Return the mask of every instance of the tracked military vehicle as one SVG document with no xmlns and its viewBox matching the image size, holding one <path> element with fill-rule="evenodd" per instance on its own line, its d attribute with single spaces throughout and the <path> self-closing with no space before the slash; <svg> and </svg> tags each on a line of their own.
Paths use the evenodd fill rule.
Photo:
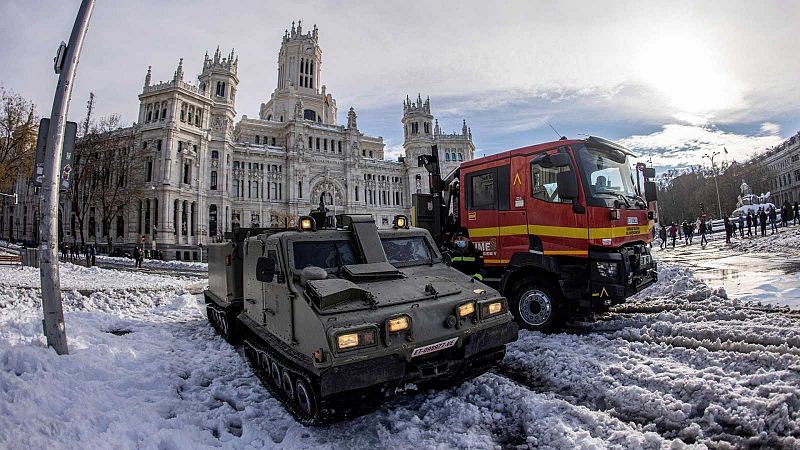
<svg viewBox="0 0 800 450">
<path fill-rule="evenodd" d="M 505 299 L 494 290 L 447 266 L 427 230 L 410 228 L 406 217 L 397 216 L 392 229 L 377 229 L 371 215 L 341 215 L 335 227 L 317 227 L 317 220 L 309 216 L 301 217 L 296 230 L 242 229 L 228 235 L 228 242 L 209 245 L 209 289 L 205 292 L 209 321 L 231 343 L 244 343 L 244 352 L 261 380 L 298 420 L 311 425 L 339 420 L 369 411 L 387 396 L 412 384 L 419 386 L 452 385 L 479 375 L 503 359 L 506 344 L 517 339 L 518 330 Z M 320 222 L 331 221 L 322 214 Z"/>
</svg>

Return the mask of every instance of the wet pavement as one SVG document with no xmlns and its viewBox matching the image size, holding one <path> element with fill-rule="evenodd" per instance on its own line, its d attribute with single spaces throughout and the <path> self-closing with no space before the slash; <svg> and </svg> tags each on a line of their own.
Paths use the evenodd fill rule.
<svg viewBox="0 0 800 450">
<path fill-rule="evenodd" d="M 770 304 L 788 306 L 793 309 L 800 309 L 800 258 L 797 253 L 784 253 L 772 254 L 760 252 L 743 252 L 725 244 L 723 235 L 719 234 L 703 249 L 699 244 L 699 238 L 692 245 L 686 246 L 680 241 L 676 241 L 676 247 L 665 250 L 654 247 L 654 257 L 661 261 L 688 266 L 697 277 L 712 287 L 723 286 L 730 297 L 762 304 Z"/>
</svg>

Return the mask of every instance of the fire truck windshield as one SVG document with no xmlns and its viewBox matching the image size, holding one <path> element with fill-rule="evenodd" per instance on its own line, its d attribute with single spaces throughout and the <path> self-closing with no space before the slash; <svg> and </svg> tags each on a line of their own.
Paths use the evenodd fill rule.
<svg viewBox="0 0 800 450">
<path fill-rule="evenodd" d="M 629 208 L 642 203 L 637 201 L 638 197 L 635 188 L 635 182 L 630 167 L 630 162 L 626 154 L 613 149 L 597 148 L 582 146 L 576 151 L 577 159 L 581 167 L 581 176 L 589 194 L 588 204 L 595 206 L 610 206 L 615 199 L 619 200 Z"/>
</svg>

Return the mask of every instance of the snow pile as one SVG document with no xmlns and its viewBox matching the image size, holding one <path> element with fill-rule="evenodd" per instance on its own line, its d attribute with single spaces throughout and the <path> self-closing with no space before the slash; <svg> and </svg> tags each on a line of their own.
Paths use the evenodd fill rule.
<svg viewBox="0 0 800 450">
<path fill-rule="evenodd" d="M 499 448 L 503 447 L 570 448 L 667 448 L 674 442 L 607 413 L 572 403 L 516 382 L 501 374 L 488 374 L 455 388 L 392 399 L 381 410 L 349 422 L 311 430 L 296 423 L 260 384 L 238 352 L 214 334 L 206 322 L 199 297 L 162 290 L 139 293 L 118 290 L 97 292 L 87 296 L 72 292 L 64 303 L 70 354 L 63 357 L 46 348 L 40 325 L 41 311 L 32 290 L 18 292 L 4 287 L 0 294 L 17 298 L 12 308 L 0 309 L 0 447 L 25 448 L 206 448 L 213 447 L 242 448 Z"/>
<path fill-rule="evenodd" d="M 169 269 L 187 271 L 207 272 L 208 268 L 207 263 L 200 262 L 172 260 L 168 261 L 145 259 L 143 262 L 143 268 L 162 269 Z M 97 255 L 96 260 L 100 262 L 119 266 L 134 267 L 136 262 L 131 258 L 119 257 L 114 257 L 103 255 Z"/>
<path fill-rule="evenodd" d="M 102 268 L 96 266 L 89 268 L 79 265 L 63 262 L 59 263 L 61 290 L 141 289 L 184 289 L 199 290 L 208 282 L 200 277 L 182 276 L 164 276 L 139 272 L 111 270 Z M 0 266 L 0 289 L 21 288 L 40 288 L 40 269 L 31 267 L 7 266 Z"/>
<path fill-rule="evenodd" d="M 665 264 L 660 271 L 660 282 L 614 310 L 609 320 L 586 325 L 582 333 L 549 335 L 525 332 L 511 348 L 502 369 L 569 402 L 608 413 L 612 417 L 639 424 L 643 432 L 655 432 L 664 438 L 716 447 L 726 444 L 741 447 L 800 448 L 800 317 L 771 308 L 754 308 L 726 298 L 725 291 L 711 289 L 681 267 Z"/>
<path fill-rule="evenodd" d="M 8 241 L 0 239 L 0 248 L 4 248 L 17 251 L 23 248 L 22 246 L 15 244 L 11 243 Z"/>
<path fill-rule="evenodd" d="M 766 237 L 761 237 L 757 233 L 755 237 L 748 237 L 745 234 L 745 238 L 736 240 L 733 244 L 737 250 L 749 252 L 780 253 L 787 253 L 797 255 L 800 251 L 800 226 L 778 227 L 778 233 L 770 234 L 769 224 L 767 228 L 768 233 Z"/>
<path fill-rule="evenodd" d="M 10 269 L 0 272 L 0 287 L 0 448 L 383 448 L 644 448 L 800 448 L 800 315 L 771 308 L 754 308 L 702 283 L 681 265 L 661 264 L 660 281 L 617 308 L 602 322 L 579 325 L 568 333 L 549 335 L 522 331 L 519 341 L 510 346 L 506 360 L 495 371 L 454 388 L 392 398 L 377 412 L 346 422 L 316 429 L 299 426 L 265 390 L 238 351 L 215 335 L 205 319 L 202 297 L 183 293 L 183 279 L 174 279 L 175 286 L 137 292 L 132 289 L 153 288 L 152 275 L 115 271 L 81 272 L 77 267 L 73 275 L 88 285 L 106 286 L 105 272 L 114 273 L 132 288 L 66 293 L 64 303 L 70 354 L 63 357 L 46 348 L 41 332 L 41 308 L 37 289 L 15 287 L 25 283 L 24 271 Z"/>
<path fill-rule="evenodd" d="M 745 215 L 752 212 L 754 214 L 758 213 L 762 210 L 768 213 L 771 208 L 775 208 L 775 204 L 767 202 L 769 203 L 759 203 L 747 205 L 744 205 L 735 209 L 730 216 L 733 219 L 738 219 L 739 215 Z M 780 212 L 780 208 L 776 208 L 779 214 Z"/>
</svg>

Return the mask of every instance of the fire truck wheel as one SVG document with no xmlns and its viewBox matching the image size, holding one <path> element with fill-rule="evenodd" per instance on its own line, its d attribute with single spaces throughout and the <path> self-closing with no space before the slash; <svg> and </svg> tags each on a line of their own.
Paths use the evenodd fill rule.
<svg viewBox="0 0 800 450">
<path fill-rule="evenodd" d="M 522 282 L 512 295 L 510 309 L 520 325 L 530 330 L 548 333 L 558 331 L 563 324 L 565 317 L 564 310 L 565 306 L 559 292 L 549 284 L 541 280 L 534 279 Z"/>
</svg>

